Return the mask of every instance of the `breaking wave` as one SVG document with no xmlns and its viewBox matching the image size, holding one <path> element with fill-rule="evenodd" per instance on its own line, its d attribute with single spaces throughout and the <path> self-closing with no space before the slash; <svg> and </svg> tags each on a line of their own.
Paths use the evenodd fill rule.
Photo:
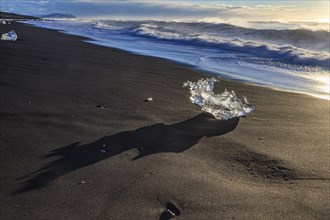
<svg viewBox="0 0 330 220">
<path fill-rule="evenodd" d="M 148 22 L 132 26 L 129 32 L 134 35 L 142 36 L 152 38 L 156 40 L 162 40 L 173 41 L 177 43 L 201 46 L 205 46 L 219 49 L 227 51 L 231 51 L 254 55 L 266 58 L 272 58 L 292 64 L 319 66 L 329 69 L 330 62 L 329 53 L 329 45 L 330 33 L 324 30 L 314 31 L 304 29 L 290 30 L 270 30 L 247 28 L 225 24 L 198 23 L 158 22 L 146 23 Z"/>
</svg>

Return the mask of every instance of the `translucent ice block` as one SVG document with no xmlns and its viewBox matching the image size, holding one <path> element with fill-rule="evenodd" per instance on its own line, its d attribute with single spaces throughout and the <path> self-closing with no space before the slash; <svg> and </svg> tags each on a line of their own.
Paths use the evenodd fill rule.
<svg viewBox="0 0 330 220">
<path fill-rule="evenodd" d="M 243 95 L 243 100 L 239 99 L 236 95 L 234 91 L 230 92 L 226 90 L 218 95 L 213 92 L 215 82 L 218 82 L 218 80 L 214 78 L 208 78 L 206 79 L 200 79 L 199 81 L 195 82 L 188 81 L 183 84 L 184 87 L 190 87 L 190 91 L 191 95 L 190 98 L 193 103 L 200 106 L 202 111 L 208 112 L 213 115 L 216 119 L 221 120 L 227 120 L 232 118 L 239 117 L 243 116 L 253 111 L 254 108 L 252 104 L 249 103 L 247 99 Z"/>
<path fill-rule="evenodd" d="M 17 39 L 17 35 L 13 29 L 12 31 L 8 32 L 9 33 L 2 34 L 1 39 L 2 40 L 12 41 L 16 41 Z"/>
</svg>

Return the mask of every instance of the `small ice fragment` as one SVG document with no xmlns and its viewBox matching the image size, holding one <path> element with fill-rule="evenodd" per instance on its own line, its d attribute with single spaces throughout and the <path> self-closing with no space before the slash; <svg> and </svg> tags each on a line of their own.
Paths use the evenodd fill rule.
<svg viewBox="0 0 330 220">
<path fill-rule="evenodd" d="M 171 217 L 175 217 L 176 216 L 175 213 L 174 213 L 170 210 L 169 209 L 165 209 L 164 212 L 167 212 Z"/>
<path fill-rule="evenodd" d="M 6 24 L 6 21 L 2 21 L 2 24 Z"/>
<path fill-rule="evenodd" d="M 145 102 L 149 102 L 153 101 L 153 98 L 151 97 L 147 97 L 149 98 L 145 99 Z"/>
<path fill-rule="evenodd" d="M 101 146 L 105 147 L 107 145 L 104 144 Z"/>
<path fill-rule="evenodd" d="M 100 153 L 106 153 L 106 150 L 102 149 L 100 149 Z"/>
<path fill-rule="evenodd" d="M 187 81 L 183 85 L 183 87 L 190 87 L 190 98 L 193 104 L 199 105 L 201 108 L 201 110 L 209 113 L 213 115 L 216 119 L 221 120 L 227 120 L 232 118 L 241 117 L 253 111 L 254 108 L 252 104 L 249 103 L 247 99 L 243 95 L 243 100 L 239 99 L 236 95 L 234 91 L 230 92 L 226 90 L 219 94 L 214 93 L 213 90 L 215 82 L 218 82 L 218 80 L 214 78 L 210 78 L 204 79 L 203 78 L 196 82 Z"/>
<path fill-rule="evenodd" d="M 12 31 L 8 32 L 9 33 L 2 34 L 1 39 L 2 40 L 12 41 L 16 41 L 17 39 L 17 35 L 13 29 Z"/>
<path fill-rule="evenodd" d="M 85 181 L 84 180 L 78 183 L 76 184 L 78 185 L 85 184 Z"/>
<path fill-rule="evenodd" d="M 97 105 L 96 108 L 99 108 L 104 109 L 105 107 L 101 105 Z"/>
<path fill-rule="evenodd" d="M 167 203 L 166 208 L 163 212 L 160 219 L 170 219 L 176 216 L 179 216 L 180 215 L 180 211 L 175 205 L 171 203 Z"/>
<path fill-rule="evenodd" d="M 142 147 L 137 150 L 142 151 L 145 149 Z"/>
</svg>

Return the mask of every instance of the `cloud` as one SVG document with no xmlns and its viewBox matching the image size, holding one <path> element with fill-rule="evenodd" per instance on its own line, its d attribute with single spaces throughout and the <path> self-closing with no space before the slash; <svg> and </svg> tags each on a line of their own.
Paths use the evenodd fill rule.
<svg viewBox="0 0 330 220">
<path fill-rule="evenodd" d="M 235 17 L 240 17 L 245 18 L 251 15 L 251 8 L 246 6 L 235 6 L 212 2 L 207 4 L 203 3 L 199 3 L 178 1 L 135 1 L 131 0 L 121 1 L 101 1 L 79 0 L 79 5 L 77 1 L 73 2 L 61 2 L 58 6 L 59 9 L 68 13 L 72 13 L 84 17 L 98 17 L 119 18 L 134 19 L 132 18 L 145 19 L 156 19 L 165 20 L 170 19 L 181 20 L 198 20 L 207 17 L 214 17 L 221 18 L 224 20 Z"/>
<path fill-rule="evenodd" d="M 55 1 L 43 0 L 0 0 L 1 10 L 2 11 L 14 12 L 15 13 L 27 15 L 38 15 L 40 11 L 51 11 L 55 9 Z"/>
<path fill-rule="evenodd" d="M 320 13 L 328 14 L 329 10 L 323 9 L 322 13 L 318 8 L 297 6 L 291 3 L 287 5 L 282 5 L 269 1 L 257 1 L 261 4 L 254 5 L 246 1 L 231 1 L 232 4 L 224 4 L 230 1 L 195 1 L 191 0 L 181 1 L 167 1 L 155 0 L 151 1 L 141 0 L 1 0 L 1 7 L 5 10 L 23 14 L 35 15 L 58 12 L 63 13 L 70 13 L 80 17 L 108 18 L 131 19 L 147 19 L 170 20 L 201 20 L 203 19 L 224 21 L 235 20 L 274 20 L 278 19 L 289 20 L 300 20 L 320 16 Z"/>
</svg>

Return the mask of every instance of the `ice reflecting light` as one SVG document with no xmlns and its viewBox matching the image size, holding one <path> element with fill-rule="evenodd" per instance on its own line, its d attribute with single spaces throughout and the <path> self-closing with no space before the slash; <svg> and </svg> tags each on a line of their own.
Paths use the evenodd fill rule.
<svg viewBox="0 0 330 220">
<path fill-rule="evenodd" d="M 234 91 L 230 92 L 226 90 L 218 95 L 213 92 L 215 82 L 218 82 L 218 80 L 214 78 L 210 78 L 204 79 L 203 78 L 196 82 L 187 81 L 182 85 L 185 87 L 190 87 L 190 98 L 193 104 L 199 105 L 201 108 L 201 110 L 209 113 L 213 115 L 216 119 L 221 120 L 227 120 L 229 119 L 243 116 L 253 111 L 254 108 L 252 104 L 249 103 L 247 99 L 243 95 L 243 100 L 239 99 L 236 95 Z"/>
</svg>

